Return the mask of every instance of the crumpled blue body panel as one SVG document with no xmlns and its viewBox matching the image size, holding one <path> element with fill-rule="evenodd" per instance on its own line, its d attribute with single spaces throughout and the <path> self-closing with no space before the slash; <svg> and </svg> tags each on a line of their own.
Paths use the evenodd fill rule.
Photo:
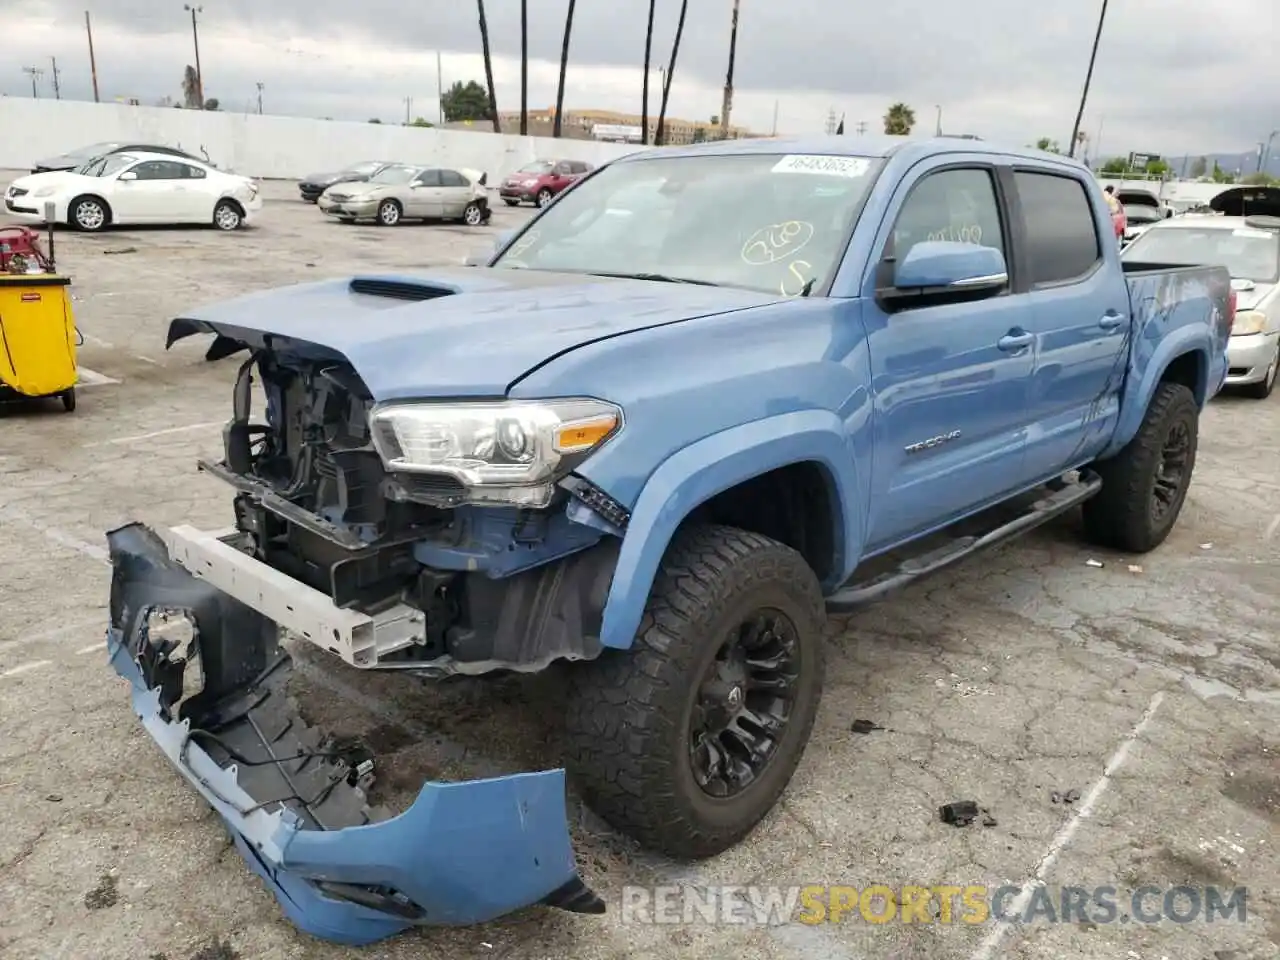
<svg viewBox="0 0 1280 960">
<path fill-rule="evenodd" d="M 250 770 L 238 771 L 236 759 L 218 761 L 202 744 L 219 737 L 169 713 L 164 704 L 174 701 L 154 663 L 139 654 L 146 634 L 135 626 L 152 606 L 187 608 L 204 619 L 211 648 L 234 622 L 225 595 L 217 595 L 221 614 L 208 604 L 212 589 L 140 547 L 135 527 L 109 536 L 115 569 L 107 646 L 112 667 L 130 683 L 133 710 L 163 753 L 219 814 L 248 864 L 265 881 L 292 922 L 308 934 L 339 943 L 359 946 L 390 937 L 414 925 L 465 925 L 485 922 L 539 902 L 578 912 L 601 913 L 605 906 L 579 879 L 566 820 L 564 771 L 559 769 L 464 782 L 426 782 L 412 805 L 399 815 L 348 826 L 323 827 L 303 820 L 322 805 L 297 808 L 281 803 L 279 794 L 252 796 L 243 785 Z M 226 717 L 252 717 L 257 706 L 275 695 L 257 680 L 242 685 L 249 693 L 249 707 L 209 708 L 205 715 L 221 715 L 219 730 L 244 721 Z M 363 801 L 358 789 L 337 779 L 336 787 Z M 211 649 L 214 671 L 228 669 L 216 649 Z M 271 718 L 247 721 L 260 735 Z M 144 670 L 162 679 L 149 685 Z M 286 653 L 274 663 L 291 663 Z"/>
</svg>

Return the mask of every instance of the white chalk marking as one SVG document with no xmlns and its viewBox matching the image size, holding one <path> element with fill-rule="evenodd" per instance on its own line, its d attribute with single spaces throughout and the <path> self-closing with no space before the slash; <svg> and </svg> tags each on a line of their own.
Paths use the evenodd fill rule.
<svg viewBox="0 0 1280 960">
<path fill-rule="evenodd" d="M 78 367 L 77 372 L 77 385 L 82 387 L 119 384 L 120 381 L 84 367 Z"/>
<path fill-rule="evenodd" d="M 146 356 L 142 355 L 135 355 L 137 359 L 141 360 L 149 364 L 158 365 L 158 361 Z"/>
<path fill-rule="evenodd" d="M 0 672 L 0 679 L 7 678 L 20 675 L 49 665 L 50 661 L 44 660 L 31 662 Z"/>
<path fill-rule="evenodd" d="M 12 520 L 40 533 L 53 542 L 74 550 L 100 562 L 109 564 L 110 560 L 108 550 L 104 547 L 89 543 L 64 530 L 47 524 L 16 508 L 11 506 L 0 508 L 0 518 Z"/>
<path fill-rule="evenodd" d="M 101 624 L 105 622 L 105 608 L 103 613 L 91 619 L 86 618 L 73 621 L 63 622 L 58 626 L 23 636 L 10 639 L 0 640 L 0 650 L 35 643 L 45 642 L 59 639 L 69 634 L 81 631 L 95 624 Z"/>
<path fill-rule="evenodd" d="M 1016 917 L 1021 915 L 1037 887 L 1042 886 L 1061 852 L 1069 845 L 1083 820 L 1089 818 L 1114 776 L 1127 761 L 1133 745 L 1148 727 L 1164 699 L 1164 692 L 1157 692 L 1152 698 L 1142 717 L 1116 749 L 1105 767 L 1102 775 L 1093 785 L 1073 814 L 1054 837 L 1029 880 L 1024 883 L 1005 915 Z M 1014 923 L 997 920 L 995 925 L 973 954 L 971 960 L 991 960 L 1003 940 L 1014 928 Z"/>
<path fill-rule="evenodd" d="M 98 652 L 106 652 L 106 644 L 104 640 L 100 642 L 77 649 L 74 653 L 78 656 Z"/>
<path fill-rule="evenodd" d="M 168 428 L 137 435 L 116 438 L 108 440 L 82 444 L 82 448 L 90 448 L 111 445 L 126 444 L 175 434 L 222 426 L 225 421 L 205 422 L 179 427 Z"/>
<path fill-rule="evenodd" d="M 84 340 L 97 346 L 108 349 L 115 349 L 113 344 L 80 330 L 80 333 Z"/>
<path fill-rule="evenodd" d="M 1266 530 L 1264 536 L 1264 540 L 1271 540 L 1280 528 L 1280 514 L 1277 514 L 1271 521 Z"/>
</svg>

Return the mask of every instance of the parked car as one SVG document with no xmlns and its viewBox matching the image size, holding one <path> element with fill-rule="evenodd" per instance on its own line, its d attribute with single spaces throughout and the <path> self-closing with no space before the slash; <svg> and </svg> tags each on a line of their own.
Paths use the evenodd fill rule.
<svg viewBox="0 0 1280 960">
<path fill-rule="evenodd" d="M 425 785 L 399 817 L 369 807 L 365 790 L 378 762 L 361 743 L 279 770 L 280 759 L 324 749 L 285 699 L 291 659 L 276 643 L 277 628 L 356 669 L 445 676 L 564 667 L 568 767 L 586 804 L 646 847 L 680 859 L 711 857 L 744 839 L 781 797 L 808 742 L 823 684 L 824 610 L 847 610 L 1079 506 L 1089 538 L 1133 554 L 1156 549 L 1174 527 L 1193 475 L 1200 411 L 1223 383 L 1234 299 L 1224 267 L 1123 268 L 1100 189 L 1078 161 L 972 142 L 870 137 L 728 141 L 636 153 L 607 165 L 501 241 L 485 266 L 333 279 L 259 293 L 185 313 L 171 323 L 167 342 L 212 333 L 211 360 L 239 354 L 222 459 L 201 466 L 232 489 L 235 531 L 125 526 L 106 535 L 113 567 L 108 642 L 113 667 L 131 682 L 134 710 L 185 779 L 212 804 L 293 921 L 319 936 L 366 943 L 420 923 L 477 923 L 538 901 L 586 913 L 605 909 L 579 876 L 566 822 L 564 770 Z M 268 397 L 264 418 L 248 407 L 251 383 Z M 203 692 L 185 684 L 199 655 Z"/>
<path fill-rule="evenodd" d="M 1229 367 L 1225 383 L 1256 399 L 1265 399 L 1272 394 L 1280 367 L 1280 216 L 1220 216 L 1176 217 L 1153 226 L 1126 248 L 1122 257 L 1128 264 L 1220 264 L 1229 271 L 1238 300 L 1227 354 Z"/>
<path fill-rule="evenodd" d="M 366 182 L 372 177 L 388 167 L 397 165 L 387 161 L 364 161 L 337 172 L 309 174 L 298 185 L 302 200 L 309 202 L 317 202 L 321 194 L 330 187 L 339 183 L 355 183 Z"/>
<path fill-rule="evenodd" d="M 65 154 L 36 161 L 31 172 L 36 173 L 73 170 L 105 155 L 123 152 L 134 152 L 165 155 L 198 162 L 210 167 L 214 167 L 207 154 L 201 149 L 202 157 L 197 157 L 180 149 L 163 145 L 119 142 L 99 142 L 69 151 Z"/>
<path fill-rule="evenodd" d="M 540 207 L 546 206 L 558 195 L 594 169 L 593 165 L 583 161 L 571 160 L 539 160 L 526 165 L 505 179 L 499 189 L 499 195 L 508 206 L 515 206 L 524 201 L 532 202 Z"/>
<path fill-rule="evenodd" d="M 1122 189 L 1117 191 L 1115 196 L 1123 211 L 1125 222 L 1122 239 L 1122 244 L 1128 244 L 1152 225 L 1172 216 L 1172 210 L 1162 203 L 1157 195 L 1151 191 L 1132 189 Z"/>
<path fill-rule="evenodd" d="M 56 223 L 65 223 L 84 231 L 98 231 L 110 225 L 157 224 L 211 224 L 221 230 L 234 230 L 249 222 L 263 207 L 257 184 L 247 177 L 226 173 L 200 161 L 138 151 L 106 154 L 71 172 L 60 171 L 32 174 L 12 182 L 4 195 L 5 210 L 12 216 L 30 221 L 43 222 L 45 203 L 54 203 Z"/>
<path fill-rule="evenodd" d="M 487 223 L 491 216 L 484 174 L 476 170 L 442 168 L 424 165 L 392 164 L 362 183 L 340 183 L 326 189 L 317 202 L 323 212 L 344 222 L 371 219 L 383 226 L 393 226 L 405 220 L 456 219 L 472 226 Z"/>
</svg>

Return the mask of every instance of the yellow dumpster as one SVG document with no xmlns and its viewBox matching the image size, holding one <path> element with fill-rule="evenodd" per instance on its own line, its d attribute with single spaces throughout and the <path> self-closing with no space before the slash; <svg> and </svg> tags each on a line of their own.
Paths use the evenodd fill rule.
<svg viewBox="0 0 1280 960">
<path fill-rule="evenodd" d="M 56 274 L 0 274 L 0 401 L 59 396 L 67 412 L 76 409 L 75 386 L 77 380 L 76 347 L 77 337 L 69 290 L 70 278 Z"/>
</svg>

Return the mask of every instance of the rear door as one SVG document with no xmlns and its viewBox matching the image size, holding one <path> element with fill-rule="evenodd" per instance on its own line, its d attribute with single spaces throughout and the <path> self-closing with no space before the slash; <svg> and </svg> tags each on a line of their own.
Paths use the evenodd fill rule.
<svg viewBox="0 0 1280 960">
<path fill-rule="evenodd" d="M 906 175 L 896 189 L 863 290 L 875 405 L 874 443 L 867 550 L 881 550 L 999 500 L 1024 485 L 1024 454 L 1028 423 L 1028 395 L 1033 367 L 1033 338 L 1024 330 L 1026 298 L 1016 294 L 1011 284 L 984 298 L 889 309 L 876 298 L 878 265 L 886 258 L 901 258 L 916 243 L 932 240 L 971 242 L 1000 249 L 1008 260 L 1012 242 L 1009 213 L 991 158 L 949 156 L 922 162 Z"/>
<path fill-rule="evenodd" d="M 442 217 L 444 206 L 442 185 L 442 171 L 438 169 L 429 169 L 421 172 L 411 183 L 406 193 L 404 215 L 414 218 L 438 219 Z"/>
<path fill-rule="evenodd" d="M 1118 413 L 1131 321 L 1129 296 L 1115 244 L 1109 240 L 1109 213 L 1094 195 L 1096 188 L 1071 173 L 1034 168 L 1015 169 L 1012 178 L 1016 222 L 1022 235 L 1019 283 L 1028 305 L 1027 324 L 1036 339 L 1036 364 L 1030 392 L 1031 429 L 1027 449 L 1027 466 L 1036 479 L 1045 479 L 1086 462 L 1112 433 Z"/>
<path fill-rule="evenodd" d="M 568 187 L 573 181 L 571 165 L 568 161 L 560 161 L 555 164 L 551 173 L 551 189 L 557 194 Z"/>
<path fill-rule="evenodd" d="M 470 181 L 460 173 L 454 170 L 440 170 L 441 182 L 440 193 L 442 210 L 441 216 L 452 219 L 461 217 L 466 207 L 472 202 L 474 190 Z"/>
</svg>

